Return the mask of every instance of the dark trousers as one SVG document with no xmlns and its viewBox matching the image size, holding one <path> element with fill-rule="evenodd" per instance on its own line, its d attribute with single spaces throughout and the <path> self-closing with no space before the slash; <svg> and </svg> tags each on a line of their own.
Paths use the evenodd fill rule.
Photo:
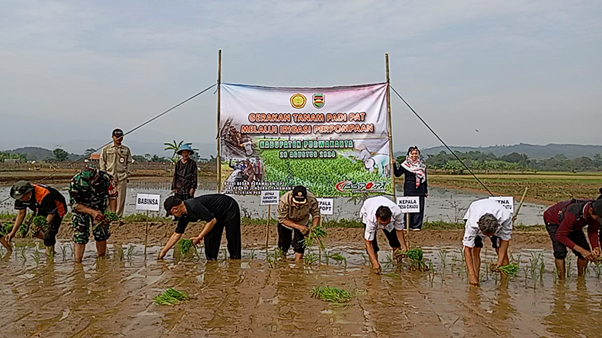
<svg viewBox="0 0 602 338">
<path fill-rule="evenodd" d="M 412 229 L 421 229 L 421 228 L 423 224 L 425 205 L 425 196 L 418 196 L 419 198 L 420 208 L 420 212 L 418 213 L 410 213 L 409 219 L 410 217 L 409 228 Z"/>
<path fill-rule="evenodd" d="M 48 230 L 44 233 L 44 237 L 43 241 L 45 246 L 50 247 L 55 245 L 56 243 L 56 236 L 58 233 L 62 220 L 62 218 L 57 214 L 56 213 L 52 221 L 48 226 Z"/>
<path fill-rule="evenodd" d="M 231 259 L 241 259 L 241 234 L 240 213 L 237 208 L 237 214 L 227 221 L 218 221 L 206 236 L 204 237 L 205 253 L 207 260 L 217 260 L 218 257 L 222 234 L 222 233 L 225 228 L 227 243 L 227 248 Z"/>
<path fill-rule="evenodd" d="M 303 241 L 305 237 L 299 230 L 295 229 L 288 229 L 284 227 L 280 222 L 277 226 L 278 230 L 278 247 L 286 254 L 292 244 L 293 252 L 303 254 L 304 252 Z"/>
<path fill-rule="evenodd" d="M 397 248 L 401 247 L 401 245 L 398 238 L 397 239 L 396 230 L 394 229 L 390 232 L 384 229 L 383 230 L 383 231 L 388 240 L 389 244 L 391 248 Z M 377 241 L 377 233 L 375 233 L 374 239 L 372 242 L 373 249 L 375 253 L 379 253 L 379 247 Z M 366 227 L 364 223 L 364 232 Z"/>
<path fill-rule="evenodd" d="M 552 242 L 554 253 L 554 257 L 557 259 L 565 259 L 568 252 L 567 247 L 556 239 L 556 233 L 560 225 L 552 223 L 546 223 L 546 229 L 550 236 Z M 577 245 L 589 251 L 590 247 L 585 235 L 582 230 L 572 231 L 567 237 Z M 580 259 L 584 259 L 582 255 L 578 251 L 572 250 L 575 255 Z"/>
</svg>

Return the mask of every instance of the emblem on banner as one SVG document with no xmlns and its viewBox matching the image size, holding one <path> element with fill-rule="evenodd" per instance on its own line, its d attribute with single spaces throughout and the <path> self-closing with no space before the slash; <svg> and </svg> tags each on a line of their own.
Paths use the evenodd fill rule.
<svg viewBox="0 0 602 338">
<path fill-rule="evenodd" d="M 293 95 L 292 95 L 290 99 L 291 106 L 294 108 L 299 109 L 303 108 L 305 105 L 307 100 L 305 96 L 302 94 L 298 93 Z"/>
<path fill-rule="evenodd" d="M 318 108 L 318 109 L 323 107 L 325 103 L 325 99 L 324 94 L 320 93 L 317 93 L 313 95 L 313 103 L 314 107 Z"/>
</svg>

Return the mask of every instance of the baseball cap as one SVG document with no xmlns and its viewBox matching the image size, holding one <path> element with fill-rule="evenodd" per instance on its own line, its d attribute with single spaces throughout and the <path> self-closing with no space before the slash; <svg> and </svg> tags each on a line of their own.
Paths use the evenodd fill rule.
<svg viewBox="0 0 602 338">
<path fill-rule="evenodd" d="M 114 129 L 112 133 L 113 136 L 120 137 L 124 135 L 123 131 L 122 130 L 117 128 L 118 129 Z"/>
<path fill-rule="evenodd" d="M 599 216 L 600 217 L 602 217 L 602 199 L 598 199 L 594 201 L 591 206 L 595 214 Z"/>
<path fill-rule="evenodd" d="M 305 204 L 307 201 L 307 189 L 303 186 L 295 186 L 293 189 L 292 193 L 293 197 L 292 198 L 295 203 L 300 204 Z"/>
<path fill-rule="evenodd" d="M 24 195 L 33 190 L 34 190 L 34 188 L 30 183 L 30 182 L 23 180 L 16 182 L 13 186 L 10 191 L 10 196 L 15 199 L 19 199 L 23 197 Z"/>
<path fill-rule="evenodd" d="M 166 216 L 164 217 L 167 217 L 171 215 L 171 209 L 176 206 L 183 202 L 182 201 L 182 200 L 174 196 L 169 196 L 164 202 L 164 207 L 166 211 Z"/>
</svg>

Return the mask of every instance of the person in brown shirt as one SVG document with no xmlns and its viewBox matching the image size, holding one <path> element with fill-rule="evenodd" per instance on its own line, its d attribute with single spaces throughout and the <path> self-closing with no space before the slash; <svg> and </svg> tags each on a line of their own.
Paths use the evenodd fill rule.
<svg viewBox="0 0 602 338">
<path fill-rule="evenodd" d="M 292 191 L 284 194 L 280 199 L 278 207 L 278 247 L 286 254 L 291 245 L 295 254 L 295 262 L 303 261 L 304 250 L 303 241 L 305 237 L 310 231 L 309 224 L 310 214 L 312 218 L 312 227 L 318 226 L 320 219 L 320 209 L 316 197 L 303 186 L 295 186 Z"/>
<path fill-rule="evenodd" d="M 132 157 L 130 149 L 122 144 L 124 134 L 121 129 L 114 129 L 112 133 L 113 142 L 102 149 L 99 164 L 100 170 L 106 172 L 112 176 L 114 180 L 114 186 L 118 192 L 117 209 L 116 211 L 119 217 L 122 217 L 125 209 L 126 194 L 128 179 L 131 171 Z"/>
</svg>

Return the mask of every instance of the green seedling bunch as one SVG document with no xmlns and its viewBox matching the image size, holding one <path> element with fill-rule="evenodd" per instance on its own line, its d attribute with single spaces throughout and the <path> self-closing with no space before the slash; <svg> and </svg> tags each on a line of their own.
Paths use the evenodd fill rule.
<svg viewBox="0 0 602 338">
<path fill-rule="evenodd" d="M 154 298 L 155 303 L 159 305 L 175 305 L 180 303 L 185 300 L 189 300 L 189 296 L 185 292 L 179 291 L 173 288 L 169 288 L 159 295 Z"/>
<path fill-rule="evenodd" d="M 308 233 L 303 241 L 303 247 L 305 248 L 313 246 L 314 241 L 317 241 L 322 249 L 326 249 L 322 241 L 322 237 L 323 239 L 327 234 L 327 233 L 322 226 L 317 226 L 312 228 L 311 228 L 309 233 Z"/>
<path fill-rule="evenodd" d="M 318 255 L 314 253 L 306 253 L 303 258 L 305 264 L 311 265 L 316 262 L 318 261 Z"/>
<path fill-rule="evenodd" d="M 32 221 L 33 226 L 31 230 L 30 231 L 30 236 L 34 236 L 32 235 L 39 232 L 46 232 L 48 228 L 48 225 L 46 217 L 38 215 L 33 218 L 33 223 Z"/>
<path fill-rule="evenodd" d="M 337 303 L 343 303 L 351 301 L 352 295 L 348 291 L 339 288 L 326 286 L 318 286 L 311 289 L 311 297 L 320 299 L 328 302 Z"/>
<path fill-rule="evenodd" d="M 190 250 L 193 246 L 193 241 L 189 239 L 181 239 L 177 242 L 176 246 L 179 251 L 182 255 L 187 255 L 190 251 Z"/>
<path fill-rule="evenodd" d="M 404 253 L 409 258 L 414 260 L 421 261 L 423 260 L 423 250 L 420 248 L 413 248 L 415 249 L 410 249 Z"/>
<path fill-rule="evenodd" d="M 345 257 L 340 254 L 336 253 L 328 256 L 329 258 L 334 260 L 338 262 L 343 262 L 347 267 L 347 261 Z"/>
<path fill-rule="evenodd" d="M 429 269 L 424 260 L 423 259 L 423 252 L 422 248 L 413 248 L 415 249 L 410 249 L 403 253 L 403 255 L 409 258 L 409 267 L 410 271 L 428 271 Z"/>
<path fill-rule="evenodd" d="M 500 266 L 497 270 L 507 275 L 508 276 L 514 276 L 518 274 L 518 265 L 516 264 L 507 264 L 509 265 Z"/>
<path fill-rule="evenodd" d="M 105 219 L 109 222 L 119 221 L 119 217 L 116 212 L 110 211 L 105 211 L 104 214 Z"/>
</svg>

